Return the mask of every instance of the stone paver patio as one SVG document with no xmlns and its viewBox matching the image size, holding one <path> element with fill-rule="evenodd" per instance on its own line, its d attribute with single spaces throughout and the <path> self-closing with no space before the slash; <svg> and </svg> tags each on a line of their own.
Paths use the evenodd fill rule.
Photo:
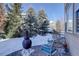
<svg viewBox="0 0 79 59">
<path fill-rule="evenodd" d="M 32 53 L 31 54 L 30 56 L 47 56 L 49 55 L 45 52 L 41 50 L 42 45 L 41 47 L 40 45 L 38 46 L 33 46 L 32 49 L 36 50 Z M 21 52 L 22 50 L 23 49 L 19 50 L 7 55 L 8 56 L 22 56 Z M 65 56 L 70 56 L 70 52 L 69 54 L 62 55 Z M 57 54 L 53 55 L 56 56 L 57 56 Z"/>
</svg>

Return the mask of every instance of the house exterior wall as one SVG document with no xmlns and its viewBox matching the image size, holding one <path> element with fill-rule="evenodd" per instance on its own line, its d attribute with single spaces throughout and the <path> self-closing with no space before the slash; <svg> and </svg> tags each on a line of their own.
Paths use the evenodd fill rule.
<svg viewBox="0 0 79 59">
<path fill-rule="evenodd" d="M 78 20 L 76 20 L 76 12 L 79 8 L 79 3 L 74 4 L 75 3 L 70 4 L 65 4 L 67 5 L 71 5 L 68 7 L 69 6 L 65 6 L 65 17 L 64 15 L 65 19 L 64 17 L 66 24 L 66 26 L 67 28 L 65 28 L 66 30 L 65 34 L 67 35 L 65 35 L 67 40 L 66 40 L 70 49 L 71 55 L 75 56 L 79 56 L 79 32 L 75 30 L 77 30 L 77 27 L 78 23 L 77 25 Z M 69 28 L 68 27 L 70 24 L 70 22 L 68 26 L 68 21 L 71 19 L 73 21 L 71 22 L 72 24 L 71 23 L 71 28 Z M 72 31 L 68 31 L 68 29 L 72 29 Z M 71 11 L 70 12 L 70 10 L 71 10 Z M 70 16 L 69 17 L 69 15 L 70 15 Z"/>
<path fill-rule="evenodd" d="M 71 55 L 74 56 L 79 56 L 79 36 L 78 35 L 74 35 L 70 33 L 65 33 L 67 43 L 70 50 Z"/>
<path fill-rule="evenodd" d="M 79 34 L 79 32 L 76 31 L 76 25 L 77 27 L 76 21 L 77 23 L 76 16 L 76 12 L 79 8 L 79 3 L 75 3 L 77 4 L 74 4 L 74 34 Z"/>
<path fill-rule="evenodd" d="M 67 4 L 66 9 L 65 16 L 66 28 L 66 32 L 73 33 L 73 4 Z"/>
</svg>

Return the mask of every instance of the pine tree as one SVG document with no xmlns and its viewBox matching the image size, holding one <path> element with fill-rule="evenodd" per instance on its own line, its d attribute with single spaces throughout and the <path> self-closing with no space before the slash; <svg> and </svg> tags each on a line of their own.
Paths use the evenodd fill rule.
<svg viewBox="0 0 79 59">
<path fill-rule="evenodd" d="M 5 22 L 6 21 L 5 18 L 6 18 L 5 15 L 5 11 L 4 4 L 2 3 L 0 3 L 0 38 L 5 38 L 4 34 L 4 30 Z"/>
<path fill-rule="evenodd" d="M 38 17 L 37 21 L 38 19 L 38 28 L 39 26 L 38 30 L 39 28 L 39 33 L 44 34 L 47 32 L 48 32 L 48 28 L 49 22 L 46 15 L 45 11 L 43 9 L 39 11 Z"/>
<path fill-rule="evenodd" d="M 60 20 L 57 20 L 56 23 L 56 30 L 59 34 L 61 31 L 61 24 Z"/>
<path fill-rule="evenodd" d="M 22 17 L 21 16 L 21 4 L 17 3 L 13 3 L 15 4 L 8 4 L 6 5 L 7 11 L 7 20 L 5 28 L 6 38 L 10 38 L 15 36 L 16 34 L 17 32 L 18 34 L 18 28 L 21 24 Z"/>
<path fill-rule="evenodd" d="M 3 32 L 5 20 L 5 15 L 4 4 L 2 3 L 0 3 L 0 32 Z"/>
<path fill-rule="evenodd" d="M 34 9 L 31 7 L 27 10 L 27 14 L 26 17 L 24 21 L 25 21 L 25 27 L 24 25 L 25 30 L 28 30 L 29 34 L 30 38 L 31 37 L 37 34 L 37 31 L 36 26 L 37 28 L 36 24 L 37 20 L 36 22 L 36 17 Z"/>
</svg>

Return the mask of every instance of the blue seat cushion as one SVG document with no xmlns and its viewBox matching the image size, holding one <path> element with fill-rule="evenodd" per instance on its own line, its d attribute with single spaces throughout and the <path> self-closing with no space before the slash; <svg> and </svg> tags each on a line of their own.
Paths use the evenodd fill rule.
<svg viewBox="0 0 79 59">
<path fill-rule="evenodd" d="M 56 50 L 55 47 L 52 46 L 52 48 L 50 45 L 46 44 L 47 45 L 43 45 L 41 49 L 43 51 L 48 53 L 52 53 Z"/>
</svg>

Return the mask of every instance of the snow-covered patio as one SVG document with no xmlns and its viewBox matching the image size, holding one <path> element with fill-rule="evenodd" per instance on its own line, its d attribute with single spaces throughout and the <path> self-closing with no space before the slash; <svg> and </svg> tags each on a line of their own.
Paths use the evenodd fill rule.
<svg viewBox="0 0 79 59">
<path fill-rule="evenodd" d="M 7 39 L 3 41 L 0 42 L 0 56 L 8 55 L 9 54 L 16 51 L 23 49 L 22 44 L 22 42 L 24 38 L 22 37 L 20 38 L 15 38 Z M 49 43 L 46 41 L 51 40 L 55 40 L 53 39 L 51 34 L 47 34 L 46 36 L 42 36 L 38 35 L 35 37 L 30 38 L 32 41 L 32 46 L 36 46 L 45 44 Z"/>
</svg>

